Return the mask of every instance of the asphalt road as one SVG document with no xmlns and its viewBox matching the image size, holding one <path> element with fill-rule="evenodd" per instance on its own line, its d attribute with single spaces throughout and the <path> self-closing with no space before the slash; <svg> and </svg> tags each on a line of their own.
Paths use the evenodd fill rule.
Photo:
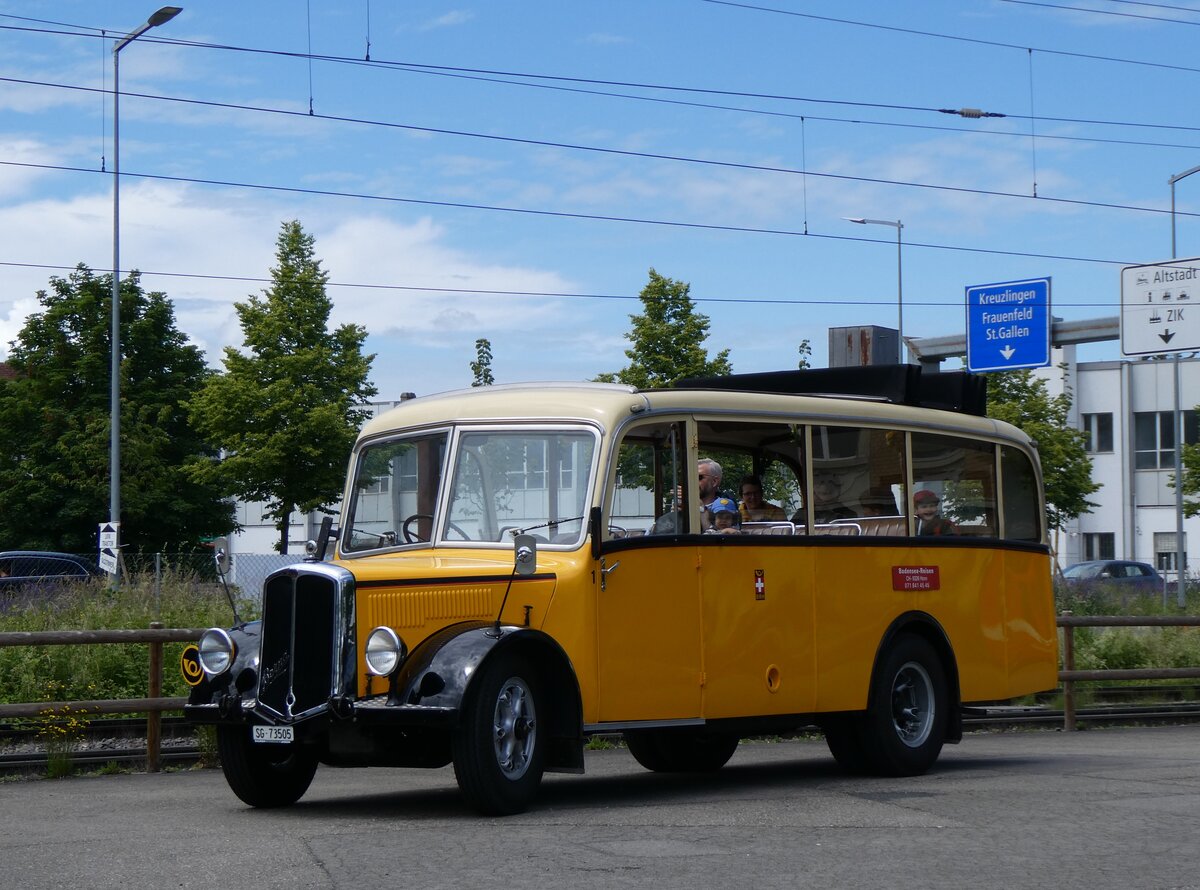
<svg viewBox="0 0 1200 890">
<path fill-rule="evenodd" d="M 753 887 L 1200 888 L 1200 726 L 978 734 L 946 749 L 934 770 L 924 777 L 896 780 L 852 778 L 839 774 L 822 740 L 743 744 L 724 770 L 702 778 L 647 774 L 624 749 L 588 752 L 585 776 L 548 776 L 536 806 L 524 815 L 500 819 L 477 818 L 460 801 L 451 770 L 321 770 L 305 799 L 286 811 L 253 811 L 236 801 L 217 770 L 0 783 L 0 888 L 161 888 L 467 888 Z"/>
</svg>

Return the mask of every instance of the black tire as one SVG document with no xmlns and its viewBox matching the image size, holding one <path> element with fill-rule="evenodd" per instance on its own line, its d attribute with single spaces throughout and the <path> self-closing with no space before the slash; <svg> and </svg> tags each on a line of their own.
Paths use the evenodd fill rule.
<svg viewBox="0 0 1200 890">
<path fill-rule="evenodd" d="M 826 719 L 822 725 L 828 747 L 839 767 L 847 773 L 859 775 L 871 772 L 872 764 L 864 748 L 863 741 L 864 728 L 860 715 L 846 715 Z"/>
<path fill-rule="evenodd" d="M 296 744 L 255 744 L 250 737 L 250 728 L 245 725 L 217 725 L 217 745 L 223 771 L 228 784 L 238 798 L 252 807 L 269 808 L 289 806 L 301 798 L 311 784 L 318 764 L 316 753 Z"/>
<path fill-rule="evenodd" d="M 949 709 L 945 670 L 937 653 L 929 642 L 914 634 L 899 635 L 881 661 L 873 678 L 868 710 L 862 719 L 861 745 L 872 772 L 885 776 L 910 776 L 924 774 L 938 758 L 945 738 Z"/>
<path fill-rule="evenodd" d="M 648 770 L 658 772 L 710 772 L 718 770 L 726 764 L 736 750 L 740 739 L 736 735 L 720 734 L 706 734 L 685 730 L 638 730 L 625 733 L 626 745 L 638 763 Z"/>
<path fill-rule="evenodd" d="M 535 671 L 523 657 L 501 655 L 487 661 L 465 699 L 452 745 L 455 774 L 461 791 L 470 805 L 484 815 L 508 815 L 524 811 L 537 792 L 544 770 L 545 735 L 539 726 L 538 715 L 542 702 L 539 682 Z"/>
</svg>

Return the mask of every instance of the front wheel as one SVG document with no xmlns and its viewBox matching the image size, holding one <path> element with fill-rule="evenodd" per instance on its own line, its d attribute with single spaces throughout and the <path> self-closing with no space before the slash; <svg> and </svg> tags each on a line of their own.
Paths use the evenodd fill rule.
<svg viewBox="0 0 1200 890">
<path fill-rule="evenodd" d="M 534 797 L 543 775 L 545 738 L 538 724 L 540 689 L 535 671 L 524 658 L 501 655 L 486 662 L 463 706 L 460 725 L 453 738 L 453 759 L 456 778 L 463 795 L 474 808 L 486 815 L 506 815 L 522 812 Z"/>
<path fill-rule="evenodd" d="M 318 763 L 316 753 L 295 744 L 255 744 L 250 737 L 250 727 L 243 725 L 217 725 L 217 745 L 223 771 L 228 784 L 238 798 L 250 806 L 261 808 L 287 807 L 299 800 L 307 790 L 314 776 Z"/>
<path fill-rule="evenodd" d="M 883 659 L 873 680 L 869 707 L 862 720 L 862 747 L 874 773 L 887 776 L 907 776 L 923 774 L 933 765 L 940 753 L 946 732 L 949 706 L 945 671 L 938 655 L 929 642 L 915 635 L 905 634 L 898 637 Z"/>
</svg>

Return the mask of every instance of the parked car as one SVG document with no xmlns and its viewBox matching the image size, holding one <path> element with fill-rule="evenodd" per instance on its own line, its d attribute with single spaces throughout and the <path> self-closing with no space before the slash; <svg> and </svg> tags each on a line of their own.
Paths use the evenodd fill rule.
<svg viewBox="0 0 1200 890">
<path fill-rule="evenodd" d="M 1160 593 L 1164 588 L 1164 580 L 1154 567 L 1146 563 L 1128 560 L 1097 560 L 1078 563 L 1068 566 L 1063 572 L 1063 579 L 1071 585 L 1091 584 L 1107 586 L 1111 585 L 1116 589 L 1133 592 L 1152 593 Z"/>
<path fill-rule="evenodd" d="M 73 580 L 84 580 L 97 576 L 99 571 L 96 565 L 88 559 L 74 554 L 42 551 L 2 551 L 0 555 L 0 590 L 56 581 Z"/>
</svg>

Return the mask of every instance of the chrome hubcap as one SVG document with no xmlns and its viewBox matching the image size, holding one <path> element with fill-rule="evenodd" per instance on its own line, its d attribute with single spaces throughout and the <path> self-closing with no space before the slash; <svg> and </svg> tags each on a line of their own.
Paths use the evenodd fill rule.
<svg viewBox="0 0 1200 890">
<path fill-rule="evenodd" d="M 527 684 L 520 677 L 512 677 L 502 685 L 496 703 L 493 725 L 494 750 L 497 763 L 505 777 L 511 780 L 521 779 L 529 767 L 536 743 L 536 716 L 533 698 Z"/>
<path fill-rule="evenodd" d="M 909 747 L 920 747 L 929 738 L 935 717 L 935 704 L 932 680 L 923 666 L 915 662 L 908 662 L 901 667 L 894 678 L 892 694 L 892 715 L 893 725 L 899 739 Z"/>
</svg>

